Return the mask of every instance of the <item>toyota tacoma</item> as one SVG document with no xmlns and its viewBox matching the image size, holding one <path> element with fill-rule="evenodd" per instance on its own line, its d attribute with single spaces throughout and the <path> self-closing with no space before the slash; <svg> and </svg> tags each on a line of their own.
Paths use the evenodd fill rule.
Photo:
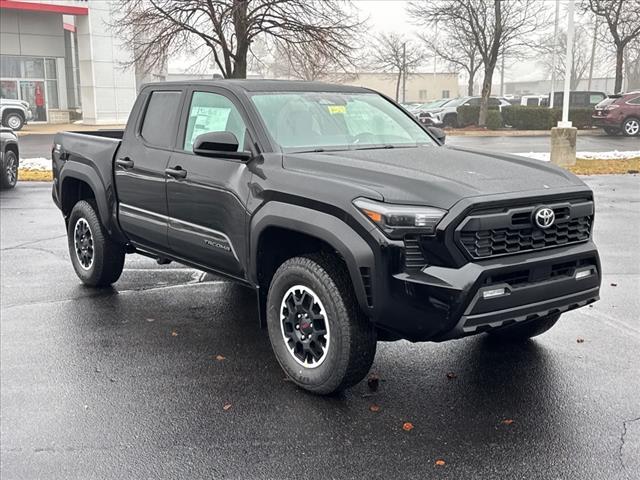
<svg viewBox="0 0 640 480">
<path fill-rule="evenodd" d="M 124 130 L 57 133 L 52 151 L 54 179 L 53 197 L 66 222 L 71 263 L 82 282 L 93 287 L 109 286 L 120 278 L 126 254 L 137 253 L 165 262 L 174 261 L 237 281 L 256 291 L 259 324 L 266 327 L 276 358 L 287 375 L 302 388 L 326 395 L 356 384 L 367 374 L 375 355 L 377 340 L 442 341 L 485 332 L 507 342 L 526 339 L 550 329 L 563 313 L 599 300 L 601 265 L 593 240 L 594 204 L 592 191 L 577 177 L 554 165 L 520 157 L 445 146 L 443 132 L 425 127 L 388 97 L 364 88 L 319 83 L 260 80 L 217 80 L 152 84 L 143 87 Z"/>
</svg>

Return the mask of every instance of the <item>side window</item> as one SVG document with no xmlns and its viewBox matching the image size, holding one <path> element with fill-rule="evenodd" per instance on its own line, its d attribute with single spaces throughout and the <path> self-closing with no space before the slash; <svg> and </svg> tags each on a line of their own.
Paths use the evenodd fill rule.
<svg viewBox="0 0 640 480">
<path fill-rule="evenodd" d="M 193 151 L 193 144 L 198 136 L 205 133 L 227 131 L 233 133 L 238 140 L 240 150 L 243 150 L 246 130 L 246 126 L 240 114 L 235 106 L 229 99 L 222 95 L 209 92 L 194 92 L 192 97 L 184 142 L 184 151 Z"/>
<path fill-rule="evenodd" d="M 590 105 L 595 105 L 600 102 L 605 98 L 602 94 L 591 94 L 590 97 Z"/>
<path fill-rule="evenodd" d="M 633 98 L 627 101 L 628 104 L 635 105 L 640 105 L 640 96 Z"/>
<path fill-rule="evenodd" d="M 176 121 L 179 111 L 182 92 L 178 91 L 153 91 L 149 100 L 146 110 L 141 130 L 141 135 L 146 142 L 154 146 L 163 148 L 172 147 L 175 136 L 167 133 L 170 132 L 175 132 Z"/>
<path fill-rule="evenodd" d="M 469 106 L 479 106 L 480 104 L 481 99 L 479 98 L 472 98 L 467 101 L 464 105 Z"/>
<path fill-rule="evenodd" d="M 496 98 L 489 98 L 488 105 L 491 106 L 500 106 L 501 104 L 500 100 Z"/>
</svg>

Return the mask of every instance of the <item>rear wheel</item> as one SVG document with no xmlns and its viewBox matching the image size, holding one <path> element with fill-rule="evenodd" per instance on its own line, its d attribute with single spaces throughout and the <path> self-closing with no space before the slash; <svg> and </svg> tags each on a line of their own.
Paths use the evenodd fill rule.
<svg viewBox="0 0 640 480">
<path fill-rule="evenodd" d="M 621 131 L 617 128 L 609 127 L 604 127 L 604 130 L 606 134 L 612 136 L 616 135 Z"/>
<path fill-rule="evenodd" d="M 369 370 L 374 358 L 376 349 L 376 334 L 373 326 L 360 310 L 346 269 L 340 261 L 328 255 L 315 254 L 307 256 L 291 258 L 283 263 L 275 273 L 269 289 L 267 301 L 267 321 L 270 340 L 277 360 L 289 378 L 299 386 L 314 393 L 328 394 L 348 388 L 362 380 Z"/>
<path fill-rule="evenodd" d="M 74 207 L 69 218 L 67 234 L 69 251 L 74 268 L 80 280 L 88 286 L 97 287 L 107 286 L 117 281 L 121 274 L 123 269 L 125 254 L 123 247 L 112 240 L 104 229 L 97 215 L 94 205 L 87 201 L 80 201 Z"/>
<path fill-rule="evenodd" d="M 541 334 L 553 327 L 560 317 L 560 313 L 525 322 L 488 331 L 491 336 L 502 341 L 513 342 L 523 341 Z"/>
<path fill-rule="evenodd" d="M 4 158 L 1 166 L 0 177 L 0 186 L 4 189 L 14 188 L 17 182 L 18 176 L 19 161 L 14 151 L 8 150 L 4 153 Z"/>
<path fill-rule="evenodd" d="M 640 119 L 633 117 L 628 117 L 624 122 L 622 126 L 622 131 L 625 136 L 638 136 L 640 133 Z"/>
</svg>

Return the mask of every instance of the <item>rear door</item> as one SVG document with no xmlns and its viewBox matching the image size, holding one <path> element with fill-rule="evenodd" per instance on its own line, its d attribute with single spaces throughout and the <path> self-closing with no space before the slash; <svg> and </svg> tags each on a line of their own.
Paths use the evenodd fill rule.
<svg viewBox="0 0 640 480">
<path fill-rule="evenodd" d="M 245 278 L 246 246 L 246 203 L 249 192 L 248 188 L 251 175 L 246 163 L 229 159 L 200 156 L 193 153 L 193 143 L 199 135 L 210 132 L 231 131 L 239 141 L 239 150 L 251 150 L 247 116 L 239 102 L 224 90 L 211 87 L 190 89 L 184 108 L 176 150 L 169 163 L 169 170 L 183 172 L 180 176 L 167 175 L 167 193 L 169 224 L 169 244 L 174 255 L 199 265 L 239 278 Z"/>
<path fill-rule="evenodd" d="M 164 250 L 168 249 L 168 222 L 165 171 L 176 140 L 177 126 L 182 104 L 183 89 L 166 89 L 143 92 L 143 107 L 133 128 L 128 130 L 116 158 L 114 167 L 116 188 L 119 201 L 119 219 L 122 229 L 134 243 Z"/>
</svg>

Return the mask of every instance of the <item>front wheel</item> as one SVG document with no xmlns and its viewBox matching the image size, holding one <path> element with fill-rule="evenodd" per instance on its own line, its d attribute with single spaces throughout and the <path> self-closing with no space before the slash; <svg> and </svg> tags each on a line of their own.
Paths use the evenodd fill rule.
<svg viewBox="0 0 640 480">
<path fill-rule="evenodd" d="M 103 227 L 97 215 L 94 205 L 87 201 L 80 201 L 74 207 L 69 218 L 67 233 L 69 251 L 74 269 L 82 282 L 91 287 L 100 287 L 107 286 L 117 281 L 121 274 L 124 266 L 125 252 L 122 246 L 111 239 Z"/>
<path fill-rule="evenodd" d="M 2 163 L 2 167 L 0 173 L 0 186 L 4 189 L 14 188 L 17 182 L 19 162 L 18 158 L 13 150 L 7 150 L 4 155 L 4 159 Z"/>
<path fill-rule="evenodd" d="M 4 124 L 8 127 L 15 131 L 21 130 L 24 125 L 24 118 L 20 114 L 11 112 L 5 115 L 4 120 Z"/>
<path fill-rule="evenodd" d="M 554 326 L 560 317 L 559 313 L 533 320 L 488 331 L 489 334 L 496 339 L 508 342 L 515 342 L 524 341 L 528 339 L 539 335 L 547 331 Z"/>
<path fill-rule="evenodd" d="M 283 263 L 275 273 L 269 289 L 267 301 L 267 320 L 269 336 L 276 358 L 288 377 L 300 387 L 318 394 L 328 394 L 348 388 L 362 380 L 371 367 L 376 352 L 376 333 L 373 326 L 360 310 L 346 268 L 338 259 L 322 254 L 314 254 L 308 256 L 291 258 Z"/>
</svg>

